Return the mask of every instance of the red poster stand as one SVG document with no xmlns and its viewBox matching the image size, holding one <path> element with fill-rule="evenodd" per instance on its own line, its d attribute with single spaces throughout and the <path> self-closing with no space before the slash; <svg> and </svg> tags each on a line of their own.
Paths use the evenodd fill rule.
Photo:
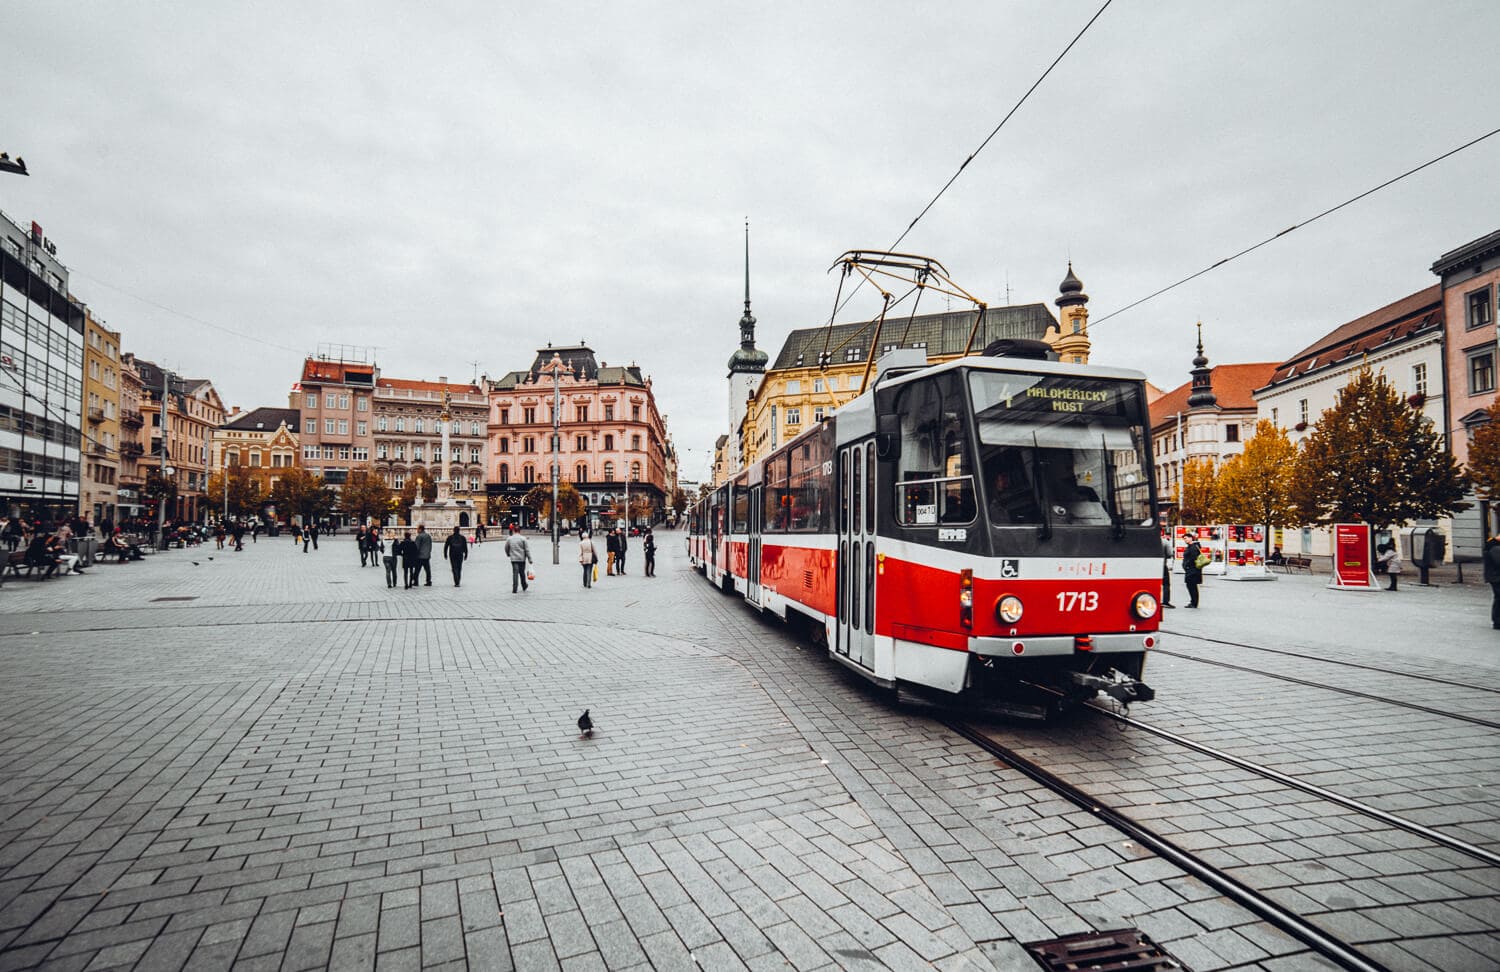
<svg viewBox="0 0 1500 972">
<path fill-rule="evenodd" d="M 1336 524 L 1333 528 L 1333 568 L 1332 577 L 1328 586 L 1333 589 L 1367 591 L 1378 590 L 1370 565 L 1370 526 L 1362 524 Z"/>
</svg>

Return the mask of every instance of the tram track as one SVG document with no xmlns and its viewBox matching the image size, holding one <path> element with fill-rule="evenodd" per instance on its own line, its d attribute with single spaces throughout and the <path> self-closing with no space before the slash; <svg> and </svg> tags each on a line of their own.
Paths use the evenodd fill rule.
<svg viewBox="0 0 1500 972">
<path fill-rule="evenodd" d="M 1348 943 L 1169 839 L 994 739 L 981 730 L 965 722 L 945 718 L 940 720 L 947 728 L 1040 785 L 1126 835 L 1136 842 L 1283 932 L 1301 942 L 1313 951 L 1344 969 L 1360 972 L 1387 972 L 1387 967 Z"/>
<path fill-rule="evenodd" d="M 1276 680 L 1318 689 L 1469 723 L 1493 729 L 1500 729 L 1500 721 L 1496 721 L 1350 688 L 1274 672 L 1254 667 L 1157 648 L 1152 653 L 1206 665 L 1253 674 Z M 1479 691 L 1491 691 L 1463 683 L 1416 675 L 1412 677 Z M 1390 670 L 1389 674 L 1400 675 L 1405 674 Z M 1364 668 L 1369 666 L 1352 665 L 1349 667 Z M 1381 668 L 1374 671 L 1387 671 Z"/>
</svg>

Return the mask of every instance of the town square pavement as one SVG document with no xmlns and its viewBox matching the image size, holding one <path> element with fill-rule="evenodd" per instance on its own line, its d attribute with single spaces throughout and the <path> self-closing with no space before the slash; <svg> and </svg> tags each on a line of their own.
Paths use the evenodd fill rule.
<svg viewBox="0 0 1500 972">
<path fill-rule="evenodd" d="M 203 546 L 42 582 L 10 578 L 0 590 L 0 969 L 624 968 L 849 968 L 1036 969 L 1020 943 L 1095 929 L 1140 926 L 1195 968 L 1324 968 L 1299 945 L 961 740 L 923 708 L 898 705 L 845 673 L 782 625 L 761 619 L 687 569 L 682 533 L 662 532 L 659 577 L 643 578 L 637 542 L 626 574 L 583 591 L 571 541 L 554 567 L 547 539 L 533 536 L 536 582 L 514 595 L 499 543 L 475 546 L 459 589 L 436 561 L 432 587 L 387 590 L 380 568 L 362 568 L 349 538 L 326 538 L 317 552 L 265 537 L 239 553 Z M 1210 583 L 1202 612 L 1173 622 L 1202 634 L 1233 618 L 1239 632 L 1267 627 L 1266 597 L 1317 613 L 1320 585 L 1293 579 L 1231 594 Z M 1438 591 L 1410 624 L 1466 624 L 1488 610 L 1478 591 Z M 1489 628 L 1462 638 L 1462 651 L 1493 667 Z M 1394 623 L 1334 602 L 1378 635 Z M 598 731 L 581 739 L 574 721 L 588 708 Z"/>
</svg>

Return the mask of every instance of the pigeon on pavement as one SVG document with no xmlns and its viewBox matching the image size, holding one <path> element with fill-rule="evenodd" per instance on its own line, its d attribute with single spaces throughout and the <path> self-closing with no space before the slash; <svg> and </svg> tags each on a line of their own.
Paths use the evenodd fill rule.
<svg viewBox="0 0 1500 972">
<path fill-rule="evenodd" d="M 588 712 L 587 708 L 577 721 L 577 725 L 581 733 L 581 738 L 587 739 L 592 737 L 593 731 L 593 723 Z"/>
</svg>

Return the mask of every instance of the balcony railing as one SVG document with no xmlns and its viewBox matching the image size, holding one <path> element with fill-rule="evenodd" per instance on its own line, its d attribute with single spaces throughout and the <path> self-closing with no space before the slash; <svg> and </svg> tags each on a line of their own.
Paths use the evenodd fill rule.
<svg viewBox="0 0 1500 972">
<path fill-rule="evenodd" d="M 120 422 L 122 426 L 129 428 L 138 428 L 144 426 L 144 417 L 140 411 L 127 409 L 120 412 Z"/>
<path fill-rule="evenodd" d="M 120 449 L 121 455 L 125 457 L 138 457 L 144 454 L 144 447 L 141 443 L 133 441 L 126 441 L 121 444 Z"/>
<path fill-rule="evenodd" d="M 87 409 L 88 421 L 95 423 L 102 422 L 105 417 L 104 410 L 100 407 L 92 406 Z"/>
</svg>

